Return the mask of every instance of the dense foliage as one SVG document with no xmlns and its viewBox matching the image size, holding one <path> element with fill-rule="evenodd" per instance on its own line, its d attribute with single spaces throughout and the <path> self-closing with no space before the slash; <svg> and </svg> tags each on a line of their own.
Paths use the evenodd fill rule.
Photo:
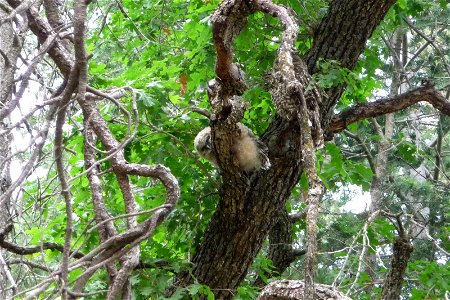
<svg viewBox="0 0 450 300">
<path fill-rule="evenodd" d="M 191 260 L 215 211 L 220 197 L 221 171 L 205 160 L 200 159 L 193 146 L 194 136 L 210 122 L 203 111 L 210 109 L 206 89 L 208 81 L 215 77 L 216 54 L 210 26 L 210 16 L 219 4 L 218 0 L 164 1 L 126 0 L 113 2 L 100 0 L 88 5 L 86 43 L 88 55 L 88 85 L 96 90 L 111 91 L 116 88 L 128 87 L 133 91 L 115 102 L 110 99 L 95 100 L 110 130 L 119 142 L 130 138 L 123 149 L 125 160 L 138 164 L 166 166 L 177 179 L 181 195 L 175 208 L 149 238 L 141 242 L 138 266 L 132 271 L 130 279 L 134 299 L 155 299 L 164 297 L 180 271 L 192 269 Z M 405 231 L 414 249 L 407 266 L 402 292 L 402 299 L 443 299 L 450 296 L 449 239 L 449 221 L 450 119 L 427 103 L 419 103 L 391 115 L 367 119 L 350 125 L 318 151 L 316 168 L 326 190 L 320 205 L 316 282 L 333 285 L 354 299 L 381 298 L 383 283 L 391 267 L 394 239 Z M 20 121 L 10 133 L 11 153 L 5 156 L 11 165 L 12 182 L 20 180 L 11 197 L 9 222 L 0 223 L 0 249 L 4 263 L 16 286 L 2 272 L 2 297 L 25 297 L 27 290 L 41 284 L 62 262 L 62 250 L 66 236 L 66 203 L 62 196 L 54 154 L 55 125 L 50 125 L 50 133 L 30 170 L 20 179 L 20 172 L 33 155 L 33 140 L 46 122 L 47 106 L 25 117 L 26 113 L 56 90 L 61 82 L 61 72 L 52 60 L 44 57 L 33 72 L 26 93 L 2 130 Z M 444 1 L 401 0 L 394 5 L 369 40 L 355 68 L 349 69 L 332 60 L 320 60 L 313 81 L 324 90 L 344 84 L 346 88 L 333 112 L 340 113 L 350 107 L 403 93 L 421 85 L 424 80 L 433 80 L 436 88 L 448 99 L 450 71 L 450 6 Z M 243 66 L 249 88 L 243 96 L 247 107 L 243 121 L 257 135 L 263 135 L 276 113 L 265 79 L 271 71 L 283 29 L 277 19 L 258 13 L 250 16 L 247 25 L 234 42 L 235 62 Z M 70 189 L 73 217 L 71 248 L 85 255 L 102 243 L 95 222 L 96 216 L 84 158 L 86 118 L 77 102 L 69 102 L 63 131 L 64 165 Z M 265 242 L 244 281 L 233 293 L 237 299 L 254 299 L 264 284 L 276 279 L 303 279 L 304 260 L 302 255 L 280 274 L 268 256 L 269 242 Z M 124 198 L 111 161 L 105 158 L 112 153 L 100 141 L 94 140 L 100 183 L 107 212 L 119 233 L 128 230 Z M 315 28 L 328 11 L 328 1 L 284 1 L 277 1 L 292 9 L 299 24 L 299 37 L 296 45 L 300 54 L 306 54 L 312 45 Z M 142 176 L 129 176 L 139 211 L 138 224 L 166 202 L 167 188 L 157 180 Z M 83 290 L 85 299 L 104 299 L 110 281 L 106 267 L 92 275 Z M 19 79 L 41 45 L 34 34 L 27 32 L 14 77 Z M 301 215 L 305 208 L 305 192 L 308 188 L 307 176 L 304 172 L 286 204 L 288 213 Z M 199 281 L 172 293 L 171 300 L 186 296 L 214 298 L 214 291 Z M 305 219 L 299 217 L 292 229 L 293 247 L 301 253 L 305 248 Z M 39 294 L 39 299 L 55 299 L 62 284 L 57 280 L 48 284 Z M 70 5 L 59 7 L 64 21 L 71 25 L 73 13 Z M 13 251 L 5 242 L 21 247 L 38 246 L 36 251 L 27 252 Z M 81 268 L 69 272 L 68 282 L 73 282 L 84 273 Z M 13 224 L 13 228 L 6 231 L 7 223 Z"/>
</svg>

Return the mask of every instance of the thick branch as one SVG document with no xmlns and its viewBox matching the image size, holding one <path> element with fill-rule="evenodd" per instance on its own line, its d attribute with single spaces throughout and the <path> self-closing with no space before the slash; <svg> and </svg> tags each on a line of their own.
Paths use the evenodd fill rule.
<svg viewBox="0 0 450 300">
<path fill-rule="evenodd" d="M 360 55 L 366 46 L 366 42 L 392 5 L 397 1 L 393 0 L 368 0 L 363 3 L 359 0 L 335 0 L 330 2 L 327 15 L 323 18 L 314 34 L 313 45 L 307 56 L 306 60 L 309 72 L 313 74 L 318 72 L 317 62 L 321 59 L 339 61 L 342 67 L 353 69 Z M 335 104 L 339 99 L 344 87 L 345 86 L 342 85 L 326 90 L 328 96 L 321 105 L 321 112 L 324 129 L 326 129 L 326 124 Z"/>
<path fill-rule="evenodd" d="M 56 29 L 63 26 L 63 22 L 59 11 L 59 2 L 54 0 L 44 0 L 43 3 L 45 10 L 47 18 L 52 27 L 52 28 Z"/>
<path fill-rule="evenodd" d="M 222 1 L 218 8 L 211 17 L 213 37 L 217 53 L 216 70 L 216 74 L 223 84 L 232 91 L 236 91 L 240 95 L 246 88 L 245 83 L 239 67 L 233 63 L 233 58 L 232 43 L 234 39 L 241 31 L 245 26 L 247 22 L 247 17 L 253 12 L 248 5 L 248 1 L 235 1 Z"/>
<path fill-rule="evenodd" d="M 321 101 L 320 93 L 311 85 L 311 91 L 307 91 L 311 78 L 306 65 L 296 53 L 295 44 L 297 37 L 298 27 L 294 19 L 289 13 L 287 9 L 271 2 L 262 0 L 257 8 L 279 19 L 283 25 L 284 29 L 281 42 L 273 70 L 271 86 L 273 100 L 278 112 L 284 119 L 298 122 L 301 133 L 301 147 L 302 153 L 301 157 L 308 179 L 308 206 L 306 214 L 306 240 L 307 245 L 305 263 L 305 284 L 304 299 L 314 299 L 314 277 L 316 265 L 315 261 L 317 249 L 317 217 L 319 210 L 319 204 L 323 191 L 323 187 L 316 170 L 315 150 L 323 144 L 323 135 L 320 123 L 319 108 Z M 290 252 L 291 257 L 283 262 L 282 268 L 286 268 L 295 258 Z M 272 251 L 272 257 L 280 256 Z M 282 254 L 287 255 L 289 251 L 284 250 Z"/>
<path fill-rule="evenodd" d="M 450 116 L 450 103 L 431 85 L 426 85 L 392 98 L 383 99 L 372 102 L 357 105 L 337 115 L 333 116 L 327 136 L 329 140 L 334 133 L 342 131 L 350 124 L 367 118 L 376 117 L 402 110 L 412 105 L 422 101 L 427 102 L 444 114 Z"/>
<path fill-rule="evenodd" d="M 36 7 L 32 6 L 27 10 L 27 15 L 31 31 L 36 35 L 40 43 L 43 45 L 53 31 L 52 27 L 44 18 L 40 16 L 39 12 Z M 65 78 L 69 76 L 73 62 L 72 58 L 61 41 L 62 40 L 57 40 L 53 46 L 49 49 L 48 54 L 54 61 Z M 13 8 L 17 8 L 21 3 L 21 1 L 15 0 L 6 0 Z"/>
</svg>

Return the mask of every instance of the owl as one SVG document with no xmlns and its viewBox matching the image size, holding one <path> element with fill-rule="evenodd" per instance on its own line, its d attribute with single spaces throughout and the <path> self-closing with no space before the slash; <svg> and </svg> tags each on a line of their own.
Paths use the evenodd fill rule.
<svg viewBox="0 0 450 300">
<path fill-rule="evenodd" d="M 231 152 L 237 161 L 240 169 L 245 172 L 251 172 L 268 169 L 271 165 L 267 155 L 268 150 L 265 144 L 260 141 L 253 133 L 250 129 L 241 123 L 237 123 L 240 133 L 238 136 L 234 137 L 232 141 Z M 212 146 L 211 129 L 210 127 L 206 127 L 198 133 L 194 141 L 195 147 L 200 156 L 206 159 L 217 166 L 217 158 Z"/>
</svg>

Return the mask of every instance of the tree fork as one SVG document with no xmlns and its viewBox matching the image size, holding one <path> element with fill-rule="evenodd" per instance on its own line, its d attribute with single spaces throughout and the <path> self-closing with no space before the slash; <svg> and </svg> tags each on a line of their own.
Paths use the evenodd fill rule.
<svg viewBox="0 0 450 300">
<path fill-rule="evenodd" d="M 284 210 L 285 203 L 304 169 L 304 157 L 313 157 L 315 147 L 323 137 L 322 126 L 313 123 L 312 132 L 305 132 L 298 122 L 299 113 L 306 116 L 297 109 L 308 106 L 306 118 L 328 126 L 330 120 L 322 120 L 329 115 L 322 109 L 322 118 L 314 112 L 318 110 L 313 103 L 318 103 L 317 98 L 312 103 L 310 94 L 306 94 L 306 98 L 299 102 L 308 83 L 308 70 L 322 55 L 322 48 L 314 47 L 308 57 L 308 67 L 297 67 L 303 63 L 300 58 L 291 57 L 291 63 L 297 65 L 293 76 L 303 84 L 296 87 L 290 87 L 289 98 L 293 99 L 297 118 L 276 117 L 262 138 L 269 148 L 269 158 L 273 167 L 267 171 L 252 174 L 248 181 L 239 174 L 225 170 L 223 174 L 223 184 L 220 192 L 221 196 L 217 209 L 207 229 L 202 243 L 199 247 L 192 261 L 194 266 L 190 273 L 184 271 L 178 275 L 176 286 L 185 286 L 194 280 L 209 286 L 218 298 L 231 298 L 234 291 L 241 283 L 267 235 L 278 219 L 279 212 Z M 226 0 L 221 3 L 211 18 L 213 25 L 213 35 L 218 57 L 216 70 L 220 83 L 220 96 L 225 98 L 213 104 L 214 113 L 223 112 L 223 103 L 229 104 L 233 95 L 239 94 L 242 88 L 241 79 L 233 70 L 231 42 L 239 33 L 245 25 L 247 16 L 258 9 L 264 12 L 280 18 L 286 30 L 289 21 L 283 18 L 274 8 L 281 9 L 269 1 L 258 1 Z M 369 11 L 359 9 L 357 16 L 352 10 L 352 18 L 363 20 L 362 24 L 366 26 L 363 30 L 355 30 L 362 25 L 347 21 L 346 29 L 359 35 L 355 46 L 355 37 L 345 32 L 338 33 L 344 44 L 339 46 L 346 50 L 345 60 L 342 52 L 326 53 L 325 58 L 343 60 L 345 68 L 354 66 L 367 40 L 394 1 L 369 1 L 373 4 L 369 19 Z M 354 1 L 332 1 L 330 12 L 316 34 L 316 38 L 337 33 L 329 31 L 336 23 L 346 21 L 338 7 L 344 6 L 348 12 Z M 231 128 L 218 129 L 214 142 L 224 145 L 220 138 L 233 133 Z M 321 107 L 333 107 L 341 94 L 336 92 L 336 98 L 328 98 L 326 103 L 322 103 Z M 295 44 L 296 38 L 285 30 L 283 34 L 284 40 L 291 38 Z M 314 202 L 310 216 L 317 215 L 317 201 Z M 309 185 L 315 187 L 314 170 Z M 286 97 L 278 97 L 279 102 L 285 103 Z M 283 106 L 277 105 L 278 112 L 283 113 Z M 308 162 L 310 172 L 314 163 Z M 285 52 L 290 54 L 295 53 L 295 49 Z M 335 43 L 335 38 L 326 43 Z M 314 188 L 317 199 L 321 193 L 316 193 Z M 290 107 L 284 111 L 290 113 Z M 305 149 L 311 154 L 304 154 Z M 291 34 L 297 34 L 294 29 Z"/>
</svg>

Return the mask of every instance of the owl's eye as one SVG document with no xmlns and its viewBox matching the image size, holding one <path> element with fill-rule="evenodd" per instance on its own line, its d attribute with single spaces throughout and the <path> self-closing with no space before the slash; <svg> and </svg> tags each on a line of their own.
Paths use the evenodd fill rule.
<svg viewBox="0 0 450 300">
<path fill-rule="evenodd" d="M 211 143 L 210 139 L 211 139 L 209 135 L 206 138 L 205 143 L 201 149 L 204 153 L 207 150 L 211 150 Z"/>
</svg>

